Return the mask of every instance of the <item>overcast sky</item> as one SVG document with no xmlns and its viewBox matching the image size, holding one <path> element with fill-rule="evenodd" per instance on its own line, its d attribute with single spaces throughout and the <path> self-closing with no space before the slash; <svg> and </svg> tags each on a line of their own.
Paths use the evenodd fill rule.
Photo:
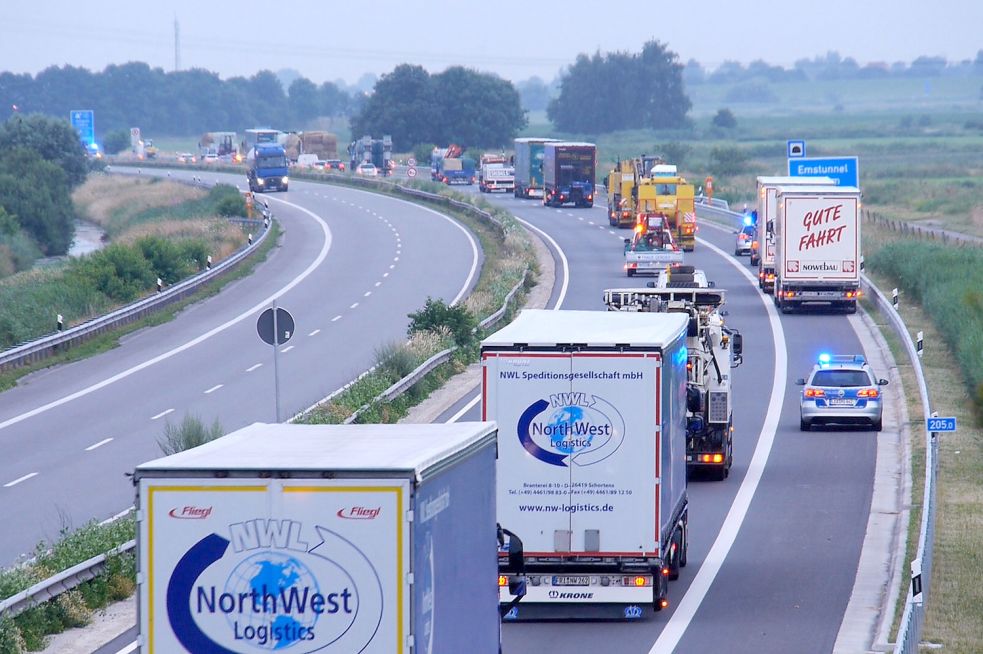
<svg viewBox="0 0 983 654">
<path fill-rule="evenodd" d="M 402 62 L 420 64 L 435 73 L 457 63 L 518 81 L 537 75 L 549 81 L 580 52 L 620 50 L 638 51 L 647 39 L 661 40 L 685 62 L 692 58 L 711 68 L 729 59 L 746 63 L 758 59 L 784 66 L 834 50 L 861 63 L 909 61 L 920 55 L 941 56 L 951 61 L 973 59 L 983 47 L 983 0 L 825 0 L 821 2 L 776 2 L 772 0 L 699 0 L 695 2 L 550 0 L 429 0 L 425 1 L 361 0 L 173 0 L 169 2 L 141 0 L 5 0 L 0 22 L 0 70 L 34 74 L 49 66 L 71 64 L 99 71 L 109 64 L 138 60 L 169 71 L 175 68 L 174 21 L 179 22 L 181 68 L 203 67 L 224 77 L 249 76 L 262 69 L 293 68 L 315 82 L 339 79 L 352 83 L 365 73 L 383 74 Z"/>
</svg>

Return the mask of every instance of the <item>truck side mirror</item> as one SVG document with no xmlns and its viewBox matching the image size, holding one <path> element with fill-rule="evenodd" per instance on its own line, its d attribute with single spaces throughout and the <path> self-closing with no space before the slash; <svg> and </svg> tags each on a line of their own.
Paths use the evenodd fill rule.
<svg viewBox="0 0 983 654">
<path fill-rule="evenodd" d="M 803 386 L 807 383 L 806 382 L 804 378 L 798 378 L 795 383 L 796 385 Z"/>
<path fill-rule="evenodd" d="M 743 340 L 742 336 L 739 332 L 735 331 L 731 335 L 731 345 L 733 354 L 737 357 L 741 357 L 743 350 Z"/>
<path fill-rule="evenodd" d="M 627 238 L 624 239 L 624 244 L 626 245 L 630 245 L 631 243 L 631 239 Z"/>
<path fill-rule="evenodd" d="M 513 533 L 507 530 L 503 530 L 509 535 L 508 548 L 508 564 L 509 570 L 518 574 L 524 573 L 524 548 L 521 539 Z"/>
<path fill-rule="evenodd" d="M 885 379 L 879 379 L 878 381 L 878 385 L 880 386 L 889 384 L 889 380 Z"/>
<path fill-rule="evenodd" d="M 774 230 L 774 224 L 773 220 L 769 220 L 768 222 L 767 220 L 767 231 L 769 232 L 773 232 Z"/>
</svg>

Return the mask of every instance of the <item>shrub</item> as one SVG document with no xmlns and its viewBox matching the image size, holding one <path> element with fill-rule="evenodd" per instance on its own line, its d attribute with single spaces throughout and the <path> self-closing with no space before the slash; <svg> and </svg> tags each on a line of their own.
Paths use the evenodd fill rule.
<svg viewBox="0 0 983 654">
<path fill-rule="evenodd" d="M 73 266 L 73 271 L 105 295 L 118 302 L 129 302 L 135 299 L 144 291 L 154 286 L 156 282 L 156 277 L 150 263 L 138 249 L 132 248 L 117 244 L 113 244 L 98 252 L 78 260 Z"/>
<path fill-rule="evenodd" d="M 237 216 L 246 216 L 246 208 L 245 201 L 241 193 L 233 186 L 226 184 L 218 184 L 209 191 L 208 199 L 217 214 L 224 217 Z"/>
<path fill-rule="evenodd" d="M 106 154 L 113 155 L 117 154 L 129 148 L 131 144 L 130 134 L 128 130 L 120 129 L 107 133 L 103 140 L 103 149 Z"/>
<path fill-rule="evenodd" d="M 149 263 L 152 270 L 164 283 L 169 285 L 177 282 L 196 271 L 196 266 L 188 259 L 182 246 L 160 236 L 148 236 L 137 241 L 136 245 L 142 255 Z"/>
<path fill-rule="evenodd" d="M 440 333 L 443 328 L 449 330 L 456 344 L 460 346 L 465 346 L 471 343 L 475 338 L 473 331 L 477 325 L 476 319 L 462 306 L 449 306 L 442 300 L 428 297 L 424 307 L 419 311 L 407 315 L 412 320 L 408 330 L 409 336 L 418 331 L 428 331 Z"/>
<path fill-rule="evenodd" d="M 728 108 L 722 108 L 716 113 L 712 120 L 712 125 L 716 127 L 727 129 L 732 129 L 737 127 L 737 122 L 733 113 Z"/>
<path fill-rule="evenodd" d="M 662 154 L 668 163 L 680 166 L 684 165 L 684 161 L 692 149 L 692 147 L 686 144 L 678 142 L 670 142 L 655 146 L 656 151 Z"/>
<path fill-rule="evenodd" d="M 165 455 L 169 455 L 199 446 L 205 443 L 216 439 L 224 435 L 224 431 L 217 418 L 210 427 L 206 427 L 200 418 L 191 414 L 186 414 L 180 425 L 174 425 L 168 421 L 165 423 L 163 436 L 158 440 L 158 444 Z"/>
<path fill-rule="evenodd" d="M 415 369 L 418 364 L 416 356 L 406 344 L 396 343 L 389 343 L 376 349 L 375 353 L 377 369 L 381 374 L 385 375 L 394 382 L 406 376 Z"/>
</svg>

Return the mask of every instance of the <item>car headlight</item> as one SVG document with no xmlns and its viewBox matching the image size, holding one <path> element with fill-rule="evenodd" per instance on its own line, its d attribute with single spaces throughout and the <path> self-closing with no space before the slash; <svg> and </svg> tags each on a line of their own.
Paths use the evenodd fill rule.
<svg viewBox="0 0 983 654">
<path fill-rule="evenodd" d="M 263 185 L 264 183 L 264 182 L 263 178 L 257 178 L 257 184 L 259 185 Z"/>
<path fill-rule="evenodd" d="M 287 184 L 289 180 L 287 176 L 283 176 L 281 181 L 282 181 L 283 184 Z"/>
</svg>

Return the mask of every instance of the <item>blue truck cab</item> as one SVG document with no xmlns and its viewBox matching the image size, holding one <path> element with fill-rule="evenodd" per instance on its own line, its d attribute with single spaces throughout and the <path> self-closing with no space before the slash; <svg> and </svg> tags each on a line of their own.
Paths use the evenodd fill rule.
<svg viewBox="0 0 983 654">
<path fill-rule="evenodd" d="M 250 191 L 255 193 L 271 190 L 287 191 L 289 181 L 286 155 L 284 147 L 279 144 L 265 143 L 255 145 L 253 149 L 253 156 L 249 163 L 247 175 Z"/>
<path fill-rule="evenodd" d="M 543 179 L 544 191 L 543 202 L 545 206 L 559 207 L 570 202 L 578 207 L 592 207 L 594 191 L 596 166 L 596 146 L 590 143 L 556 142 L 545 143 L 543 157 Z"/>
</svg>

